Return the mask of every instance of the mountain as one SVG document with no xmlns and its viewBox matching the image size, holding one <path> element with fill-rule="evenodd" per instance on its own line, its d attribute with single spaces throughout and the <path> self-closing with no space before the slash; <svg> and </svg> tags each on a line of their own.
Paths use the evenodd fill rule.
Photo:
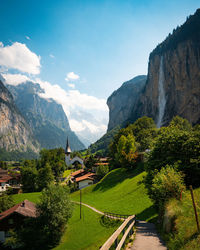
<svg viewBox="0 0 200 250">
<path fill-rule="evenodd" d="M 186 22 L 181 26 L 176 29 L 160 44 L 152 51 L 149 58 L 149 62 L 147 82 L 143 93 L 137 105 L 137 111 L 140 116 L 146 115 L 152 117 L 156 122 L 158 127 L 163 125 L 167 125 L 174 116 L 178 115 L 189 120 L 194 125 L 200 122 L 200 44 L 200 9 L 198 9 L 195 14 L 187 18 Z"/>
<path fill-rule="evenodd" d="M 44 91 L 39 84 L 32 83 L 27 81 L 27 82 L 20 84 L 16 86 L 11 85 L 7 85 L 8 89 L 10 90 L 13 95 L 16 105 L 23 115 L 31 128 L 34 136 L 37 140 L 42 148 L 47 148 L 47 149 L 59 147 L 65 147 L 67 137 L 69 137 L 70 144 L 71 150 L 80 150 L 86 148 L 83 144 L 78 138 L 74 132 L 70 128 L 68 119 L 61 105 L 57 103 L 52 99 L 45 99 L 40 96 Z"/>
<path fill-rule="evenodd" d="M 20 156 L 25 156 L 35 157 L 39 150 L 39 145 L 35 139 L 32 132 L 30 127 L 16 106 L 14 102 L 12 94 L 9 91 L 3 84 L 3 79 L 1 76 L 0 81 L 0 159 L 6 159 L 13 155 L 13 158 Z"/>
<path fill-rule="evenodd" d="M 107 104 L 109 108 L 109 121 L 107 133 L 89 147 L 92 153 L 100 151 L 105 156 L 108 152 L 108 147 L 112 140 L 114 136 L 119 130 L 122 127 L 126 126 L 127 124 L 132 122 L 134 118 L 133 111 L 137 105 L 137 104 L 145 85 L 147 77 L 145 75 L 141 75 L 135 77 L 132 79 L 123 83 L 122 86 L 111 94 L 107 101 Z"/>
<path fill-rule="evenodd" d="M 112 129 L 117 126 L 122 125 L 122 127 L 126 123 L 131 121 L 132 112 L 134 109 L 137 103 L 141 93 L 145 85 L 147 77 L 144 75 L 140 75 L 128 81 L 123 83 L 122 86 L 111 94 L 107 101 L 107 104 L 109 108 L 109 118 L 108 131 Z"/>
<path fill-rule="evenodd" d="M 169 124 L 172 118 L 177 115 L 187 119 L 194 125 L 200 123 L 200 36 L 200 8 L 194 14 L 190 16 L 183 25 L 173 30 L 172 34 L 169 34 L 167 38 L 152 51 L 149 57 L 148 72 L 147 78 L 144 76 L 139 76 L 125 83 L 108 98 L 107 103 L 109 107 L 109 119 L 108 132 L 89 148 L 93 151 L 103 150 L 105 153 L 109 143 L 116 132 L 115 128 L 119 125 L 121 127 L 125 127 L 128 123 L 132 123 L 142 116 L 152 117 L 156 122 L 157 128 Z"/>
</svg>

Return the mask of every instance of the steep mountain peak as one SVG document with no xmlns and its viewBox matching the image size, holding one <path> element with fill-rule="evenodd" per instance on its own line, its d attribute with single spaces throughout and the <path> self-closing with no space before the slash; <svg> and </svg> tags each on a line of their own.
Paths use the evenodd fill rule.
<svg viewBox="0 0 200 250">
<path fill-rule="evenodd" d="M 68 119 L 63 109 L 62 105 L 58 104 L 55 100 L 45 98 L 41 95 L 44 91 L 39 84 L 27 81 L 23 83 L 16 86 L 11 85 L 7 85 L 13 96 L 16 104 L 19 109 L 23 114 L 25 118 L 28 122 L 33 131 L 35 137 L 39 142 L 42 148 L 47 148 L 64 147 L 67 136 L 69 137 L 73 151 L 74 150 L 84 149 L 84 146 L 75 134 L 71 130 Z"/>
<path fill-rule="evenodd" d="M 34 153 L 38 153 L 38 145 L 37 141 L 33 138 L 33 135 L 31 130 L 29 126 L 26 122 L 24 118 L 19 111 L 17 107 L 16 107 L 11 94 L 1 81 L 0 82 L 0 149 L 5 149 L 9 151 L 14 151 L 18 150 L 20 152 L 32 151 L 34 155 Z"/>
<path fill-rule="evenodd" d="M 107 101 L 107 104 L 109 108 L 109 119 L 108 130 L 110 130 L 119 125 L 122 125 L 128 121 L 129 121 L 131 115 L 133 111 L 135 105 L 143 89 L 146 82 L 147 77 L 144 75 L 139 75 L 141 76 L 137 76 L 130 80 L 123 83 L 122 86 L 111 94 Z"/>
</svg>

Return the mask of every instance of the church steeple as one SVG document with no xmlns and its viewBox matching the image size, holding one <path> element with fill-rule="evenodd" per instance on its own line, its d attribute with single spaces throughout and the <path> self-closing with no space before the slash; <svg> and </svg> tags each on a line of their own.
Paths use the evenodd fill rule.
<svg viewBox="0 0 200 250">
<path fill-rule="evenodd" d="M 67 155 L 71 153 L 71 149 L 69 145 L 69 141 L 67 136 L 66 148 L 65 150 L 65 154 L 67 154 Z"/>
</svg>

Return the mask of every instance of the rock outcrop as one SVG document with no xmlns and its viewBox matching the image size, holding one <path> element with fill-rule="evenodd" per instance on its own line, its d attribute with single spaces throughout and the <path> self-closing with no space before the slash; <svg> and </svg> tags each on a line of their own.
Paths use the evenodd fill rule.
<svg viewBox="0 0 200 250">
<path fill-rule="evenodd" d="M 173 33 L 151 53 L 149 60 L 148 77 L 144 92 L 139 101 L 137 107 L 137 111 L 141 116 L 146 115 L 152 117 L 156 122 L 158 127 L 169 123 L 174 116 L 178 115 L 189 120 L 193 125 L 199 123 L 200 123 L 200 8 L 194 15 L 190 16 L 182 26 L 173 31 Z M 161 124 L 159 124 L 159 113 L 161 109 L 161 104 L 159 104 L 159 97 L 160 95 L 159 88 L 161 69 L 163 72 L 163 85 L 166 102 L 163 113 Z M 161 63 L 163 64 L 161 68 Z"/>
<path fill-rule="evenodd" d="M 109 108 L 109 118 L 108 131 L 112 130 L 115 127 L 119 125 L 120 126 L 124 126 L 126 122 L 127 123 L 132 121 L 133 110 L 135 110 L 135 106 L 136 106 L 141 93 L 144 87 L 146 81 L 146 77 L 145 75 L 141 75 L 134 78 L 128 81 L 123 83 L 123 84 L 120 88 L 113 92 L 111 96 L 107 99 L 107 104 Z"/>
<path fill-rule="evenodd" d="M 27 123 L 24 118 L 19 111 L 14 102 L 11 94 L 8 90 L 4 85 L 1 77 L 0 82 L 0 148 L 4 148 L 8 151 L 16 151 L 16 150 L 20 152 L 32 151 L 36 153 L 40 152 L 39 151 L 39 145 L 35 139 L 33 137 L 32 131 Z"/>
</svg>

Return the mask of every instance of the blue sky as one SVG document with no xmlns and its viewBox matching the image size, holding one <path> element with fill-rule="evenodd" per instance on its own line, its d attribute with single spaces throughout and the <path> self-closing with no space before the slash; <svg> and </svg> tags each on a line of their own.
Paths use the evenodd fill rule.
<svg viewBox="0 0 200 250">
<path fill-rule="evenodd" d="M 155 47 L 159 43 L 163 41 L 169 32 L 185 21 L 187 16 L 194 13 L 199 6 L 199 0 L 142 0 L 49 0 L 0 0 L 1 8 L 0 22 L 1 30 L 0 42 L 2 42 L 4 47 L 9 46 L 16 42 L 23 44 L 40 58 L 39 74 L 33 74 L 43 81 L 47 81 L 53 85 L 57 84 L 66 91 L 77 90 L 81 93 L 101 100 L 105 99 L 125 81 L 130 79 L 139 74 L 147 74 L 148 58 L 149 54 Z M 69 72 L 73 72 L 77 79 L 70 78 L 66 81 L 66 76 Z M 19 69 L 8 68 L 10 73 L 22 73 Z M 107 114 L 103 117 L 101 111 L 99 115 L 103 119 L 107 119 Z M 26 76 L 30 77 L 31 73 L 23 72 Z"/>
</svg>

